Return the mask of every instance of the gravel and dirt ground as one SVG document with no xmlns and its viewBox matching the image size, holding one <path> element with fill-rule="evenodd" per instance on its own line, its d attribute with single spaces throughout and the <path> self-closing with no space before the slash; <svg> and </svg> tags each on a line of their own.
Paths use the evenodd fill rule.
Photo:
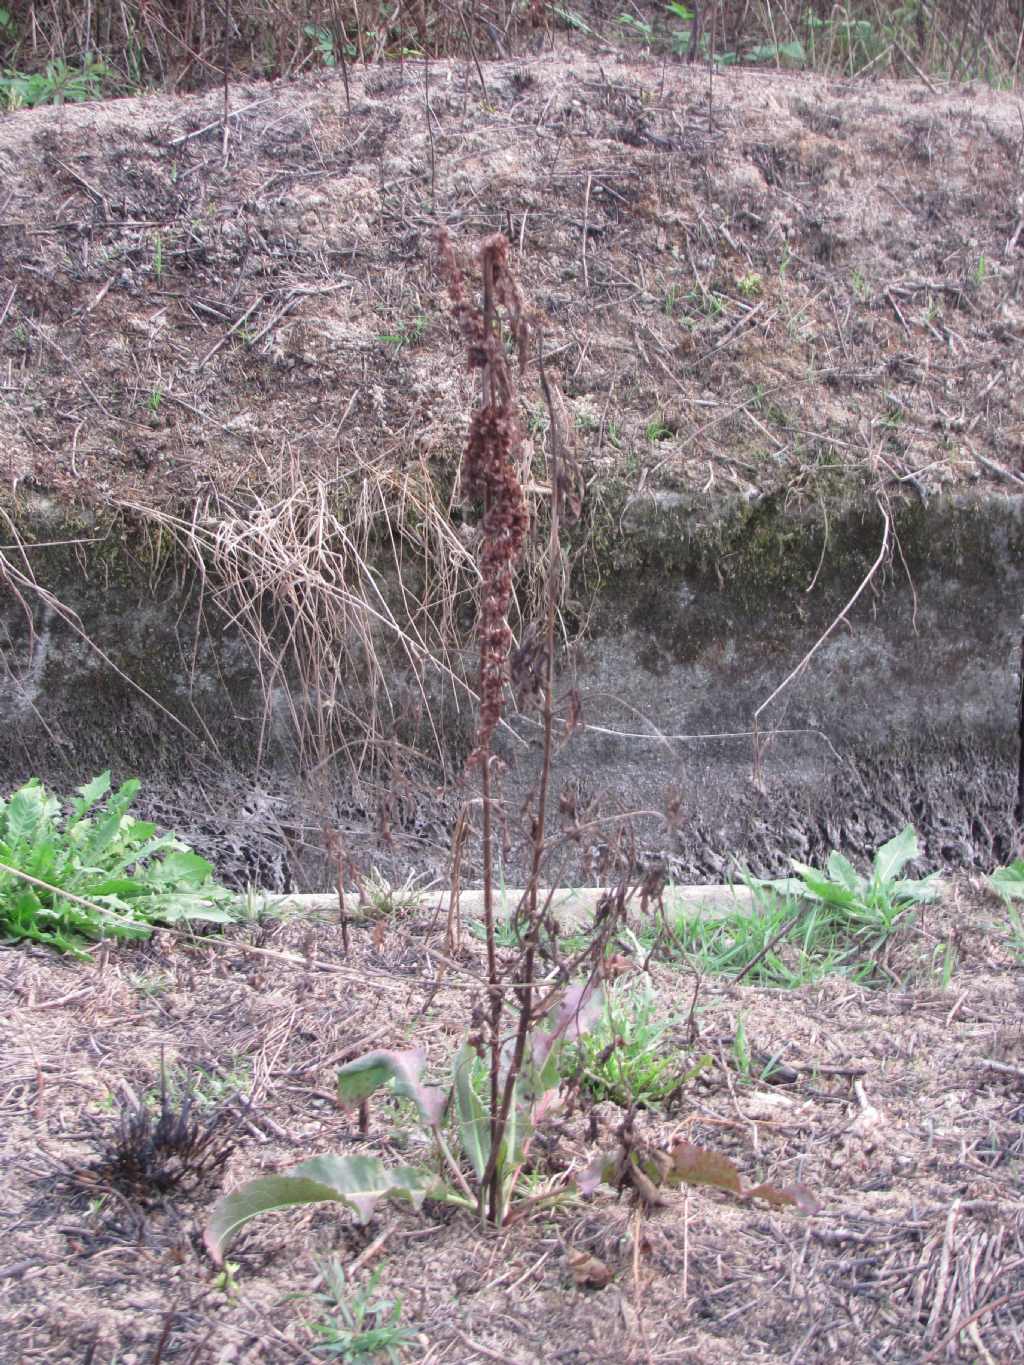
<svg viewBox="0 0 1024 1365">
<path fill-rule="evenodd" d="M 871 990 L 834 977 L 793 992 L 760 990 L 655 962 L 650 969 L 681 1073 L 703 1052 L 715 1061 L 664 1114 L 638 1114 L 639 1136 L 659 1144 L 676 1134 L 732 1157 L 748 1181 L 803 1182 L 821 1203 L 813 1217 L 740 1202 L 709 1188 L 669 1193 L 665 1207 L 643 1211 L 608 1189 L 532 1216 L 499 1234 L 429 1201 L 420 1214 L 385 1205 L 362 1230 L 345 1211 L 283 1212 L 256 1219 L 229 1251 L 235 1278 L 225 1285 L 201 1248 L 200 1224 L 220 1189 L 321 1153 L 375 1152 L 398 1164 L 427 1156 L 408 1115 L 375 1101 L 366 1137 L 333 1101 L 336 1066 L 375 1045 L 427 1048 L 430 1072 L 441 1079 L 466 1032 L 479 988 L 482 946 L 469 936 L 465 958 L 444 967 L 444 923 L 422 911 L 351 931 L 350 957 L 343 957 L 337 924 L 299 919 L 237 929 L 220 945 L 179 942 L 168 934 L 81 965 L 26 949 L 0 951 L 0 998 L 6 1038 L 0 1070 L 2 1357 L 21 1362 L 289 1361 L 314 1359 L 319 1257 L 354 1266 L 353 1284 L 380 1269 L 379 1294 L 402 1297 L 402 1322 L 417 1334 L 401 1358 L 437 1362 L 677 1362 L 766 1361 L 1007 1362 L 1024 1354 L 1024 1202 L 1020 1193 L 1024 1099 L 1019 942 L 996 898 L 964 881 L 902 934 L 886 960 L 894 985 Z M 234 1151 L 221 1175 L 183 1194 L 148 1195 L 104 1171 L 121 1100 L 158 1092 L 162 1060 L 172 1077 L 191 1071 L 201 1106 L 225 1103 Z M 531 1176 L 536 1191 L 555 1190 L 597 1150 L 612 1148 L 624 1113 L 608 1102 L 555 1115 Z M 612 1277 L 603 1289 L 576 1284 L 571 1265 L 582 1251 L 600 1260 Z M 773 1056 L 787 1069 L 773 1086 L 758 1080 L 760 1061 Z"/>
</svg>

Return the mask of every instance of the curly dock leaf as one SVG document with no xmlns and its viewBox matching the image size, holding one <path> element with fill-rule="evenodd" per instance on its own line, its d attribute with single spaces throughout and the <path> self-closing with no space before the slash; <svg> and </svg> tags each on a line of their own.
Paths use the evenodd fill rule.
<svg viewBox="0 0 1024 1365">
<path fill-rule="evenodd" d="M 369 1053 L 341 1067 L 336 1075 L 339 1101 L 346 1110 L 354 1109 L 378 1089 L 390 1085 L 395 1093 L 411 1099 L 417 1104 L 423 1122 L 433 1128 L 439 1124 L 446 1102 L 446 1094 L 442 1088 L 422 1084 L 420 1080 L 426 1059 L 424 1051 L 417 1049 L 403 1052 L 382 1050 Z"/>
<path fill-rule="evenodd" d="M 292 1206 L 324 1202 L 338 1202 L 353 1210 L 360 1224 L 368 1222 L 382 1198 L 408 1199 L 418 1210 L 433 1182 L 431 1178 L 409 1167 L 386 1168 L 378 1158 L 360 1155 L 342 1157 L 328 1155 L 314 1158 L 295 1167 L 289 1174 L 256 1178 L 218 1201 L 203 1232 L 204 1243 L 214 1263 L 221 1265 L 227 1247 L 242 1227 L 258 1214 Z"/>
</svg>

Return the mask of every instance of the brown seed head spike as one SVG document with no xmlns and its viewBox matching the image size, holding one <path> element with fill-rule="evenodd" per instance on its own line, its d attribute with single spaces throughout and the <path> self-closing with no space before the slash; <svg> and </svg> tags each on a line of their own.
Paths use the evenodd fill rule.
<svg viewBox="0 0 1024 1365">
<path fill-rule="evenodd" d="M 506 619 L 513 588 L 513 572 L 521 554 L 528 526 L 527 506 L 517 473 L 520 463 L 522 432 L 516 408 L 515 390 L 503 335 L 505 329 L 516 343 L 520 364 L 524 364 L 530 335 L 520 292 L 508 268 L 508 240 L 498 233 L 484 240 L 479 253 L 483 282 L 483 309 L 468 301 L 462 272 L 447 234 L 442 230 L 438 237 L 440 268 L 451 299 L 453 313 L 466 342 L 469 367 L 482 370 L 482 401 L 472 419 L 462 466 L 462 496 L 482 505 L 480 565 L 481 587 L 478 635 L 480 646 L 480 710 L 474 759 L 486 753 L 501 713 L 512 636 Z"/>
</svg>

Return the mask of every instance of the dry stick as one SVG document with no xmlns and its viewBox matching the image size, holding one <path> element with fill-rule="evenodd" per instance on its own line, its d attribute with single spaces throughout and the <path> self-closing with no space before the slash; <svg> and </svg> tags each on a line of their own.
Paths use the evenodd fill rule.
<svg viewBox="0 0 1024 1365">
<path fill-rule="evenodd" d="M 464 847 L 469 828 L 468 805 L 463 804 L 454 828 L 452 843 L 448 914 L 446 930 L 446 949 L 449 955 L 454 956 L 462 949 L 462 923 L 460 905 L 461 881 L 461 867 Z"/>
<path fill-rule="evenodd" d="M 223 117 L 222 140 L 222 159 L 226 165 L 228 155 L 229 125 L 229 52 L 232 5 L 231 0 L 226 0 L 223 47 Z"/>
<path fill-rule="evenodd" d="M 196 370 L 202 369 L 205 365 L 224 345 L 230 338 L 247 320 L 264 299 L 265 297 L 262 293 L 238 319 L 207 352 L 197 363 Z"/>
<path fill-rule="evenodd" d="M 434 137 L 431 122 L 431 111 L 429 99 L 429 58 L 425 53 L 424 58 L 424 104 L 426 128 L 429 146 L 430 166 L 430 185 L 431 189 L 430 210 L 432 215 L 436 213 L 436 166 Z"/>
<path fill-rule="evenodd" d="M 876 501 L 884 522 L 882 542 L 879 554 L 857 589 L 841 611 L 791 672 L 758 707 L 754 714 L 752 723 L 755 773 L 760 770 L 759 739 L 759 718 L 764 711 L 806 667 L 814 655 L 848 614 L 885 560 L 889 550 L 891 523 L 889 515 L 881 501 Z"/>
<path fill-rule="evenodd" d="M 921 1364 L 937 1361 L 962 1332 L 968 1329 L 980 1319 L 1010 1304 L 1024 1299 L 1024 1291 L 1014 1291 L 985 1304 L 974 1313 L 957 1324 L 935 1348 L 920 1358 Z"/>
<path fill-rule="evenodd" d="M 896 49 L 923 83 L 927 86 L 932 93 L 937 95 L 941 93 L 931 79 L 913 59 L 902 44 L 898 42 L 895 45 Z"/>
<path fill-rule="evenodd" d="M 12 286 L 9 294 L 0 316 L 0 327 L 3 324 L 13 303 L 17 289 L 17 284 Z M 107 286 L 109 289 L 109 282 Z"/>
<path fill-rule="evenodd" d="M 993 1059 L 982 1058 L 977 1060 L 977 1064 L 996 1071 L 1002 1074 L 1006 1074 L 1020 1078 L 1024 1078 L 1024 1068 L 997 1061 Z"/>
<path fill-rule="evenodd" d="M 331 0 L 331 10 L 334 22 L 335 33 L 338 38 L 338 48 L 345 92 L 346 106 L 346 111 L 351 114 L 351 104 L 347 56 L 346 52 L 347 40 L 347 32 L 338 10 L 337 0 Z"/>
<path fill-rule="evenodd" d="M 589 228 L 589 213 L 592 178 L 588 172 L 585 192 L 584 217 L 582 232 L 582 262 L 585 291 L 589 293 L 589 279 L 587 261 L 587 248 Z M 554 416 L 552 412 L 551 416 L 552 424 L 552 430 L 554 430 Z M 546 392 L 546 397 L 550 405 L 550 397 Z M 546 391 L 546 383 L 542 381 Z"/>
<path fill-rule="evenodd" d="M 969 442 L 965 442 L 973 457 L 978 463 L 1000 477 L 1024 485 L 1024 477 L 989 457 L 983 456 Z"/>
<path fill-rule="evenodd" d="M 1019 743 L 1017 797 L 1014 814 L 1019 836 L 1024 823 L 1024 631 L 1022 631 L 1020 651 L 1020 678 L 1018 708 L 1018 729 Z"/>
<path fill-rule="evenodd" d="M 457 1327 L 453 1329 L 456 1336 L 462 1341 L 465 1346 L 487 1359 L 495 1362 L 499 1365 L 518 1365 L 517 1361 L 513 1358 L 502 1354 L 485 1346 L 469 1337 Z"/>
<path fill-rule="evenodd" d="M 954 1234 L 961 1207 L 961 1200 L 955 1198 L 948 1212 L 944 1233 L 936 1286 L 932 1298 L 932 1308 L 925 1329 L 925 1339 L 933 1339 L 946 1297 L 953 1251 Z"/>
<path fill-rule="evenodd" d="M 360 1269 L 375 1257 L 389 1239 L 394 1230 L 393 1225 L 388 1225 L 345 1269 L 346 1277 L 350 1278 Z"/>
<path fill-rule="evenodd" d="M 793 928 L 804 913 L 802 908 L 787 920 L 779 930 L 747 964 L 741 972 L 735 977 L 735 983 L 739 984 L 774 948 L 789 932 Z"/>
<path fill-rule="evenodd" d="M 465 31 L 470 51 L 477 73 L 484 99 L 488 99 L 488 93 L 482 70 L 464 10 L 460 8 L 460 18 Z"/>
<path fill-rule="evenodd" d="M 166 146 L 175 147 L 222 126 L 225 117 L 235 119 L 256 108 L 277 98 L 277 96 L 269 96 L 252 102 L 226 115 L 222 114 L 220 118 L 197 129 L 171 140 Z"/>
</svg>

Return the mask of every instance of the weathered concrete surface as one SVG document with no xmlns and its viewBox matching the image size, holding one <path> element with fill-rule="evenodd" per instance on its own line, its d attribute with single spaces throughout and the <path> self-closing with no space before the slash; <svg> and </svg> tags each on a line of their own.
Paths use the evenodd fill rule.
<svg viewBox="0 0 1024 1365">
<path fill-rule="evenodd" d="M 633 820 L 638 846 L 650 856 L 665 853 L 679 881 L 722 880 L 740 859 L 762 873 L 784 870 L 787 856 L 815 858 L 834 845 L 865 855 L 908 820 L 920 829 L 929 865 L 988 867 L 1015 851 L 1010 813 L 1016 772 L 1017 668 L 1024 583 L 1022 500 L 997 498 L 898 503 L 887 512 L 892 550 L 847 615 L 793 681 L 759 716 L 758 762 L 752 733 L 755 714 L 846 606 L 880 554 L 885 521 L 877 503 L 836 503 L 825 516 L 765 503 L 711 503 L 664 497 L 632 500 L 618 509 L 586 638 L 567 662 L 562 685 L 578 687 L 585 724 L 556 758 L 555 784 L 603 811 L 665 812 L 672 788 L 681 802 L 672 830 L 654 813 Z M 302 851 L 320 843 L 324 819 L 340 829 L 353 854 L 390 872 L 443 872 L 452 816 L 469 791 L 441 790 L 438 774 L 418 764 L 382 789 L 353 783 L 343 760 L 310 775 L 298 760 L 288 708 L 280 702 L 267 717 L 254 660 L 235 627 L 211 614 L 193 575 L 120 526 L 68 525 L 66 512 L 38 503 L 23 516 L 22 535 L 39 543 L 102 534 L 98 543 L 26 550 L 38 589 L 10 577 L 1 605 L 5 672 L 0 684 L 0 781 L 4 787 L 33 772 L 66 789 L 110 765 L 118 778 L 141 775 L 148 809 L 216 856 L 225 876 L 278 888 L 318 880 L 324 869 Z M 509 765 L 504 789 L 513 815 L 535 777 L 540 736 L 534 719 L 519 715 L 499 743 Z M 582 878 L 607 850 L 606 826 L 594 826 L 567 852 L 562 879 Z M 439 700 L 437 712 L 457 765 L 469 742 L 470 713 Z"/>
<path fill-rule="evenodd" d="M 762 865 L 775 865 L 780 851 L 807 858 L 840 844 L 866 853 L 907 820 L 919 826 L 931 862 L 976 865 L 1004 856 L 1013 838 L 1008 818 L 1017 757 L 1017 675 L 1024 582 L 1021 499 L 898 504 L 890 510 L 889 554 L 848 614 L 797 676 L 758 717 L 757 761 L 753 731 L 756 713 L 830 627 L 869 574 L 883 544 L 884 516 L 876 504 L 831 509 L 827 515 L 791 515 L 773 506 L 697 508 L 681 499 L 647 499 L 626 506 L 623 574 L 609 578 L 592 621 L 593 641 L 581 649 L 577 675 L 589 728 L 564 751 L 558 773 L 587 796 L 609 790 L 629 806 L 663 809 L 670 785 L 682 796 L 682 826 L 668 844 L 684 881 L 727 872 L 736 852 Z"/>
</svg>

